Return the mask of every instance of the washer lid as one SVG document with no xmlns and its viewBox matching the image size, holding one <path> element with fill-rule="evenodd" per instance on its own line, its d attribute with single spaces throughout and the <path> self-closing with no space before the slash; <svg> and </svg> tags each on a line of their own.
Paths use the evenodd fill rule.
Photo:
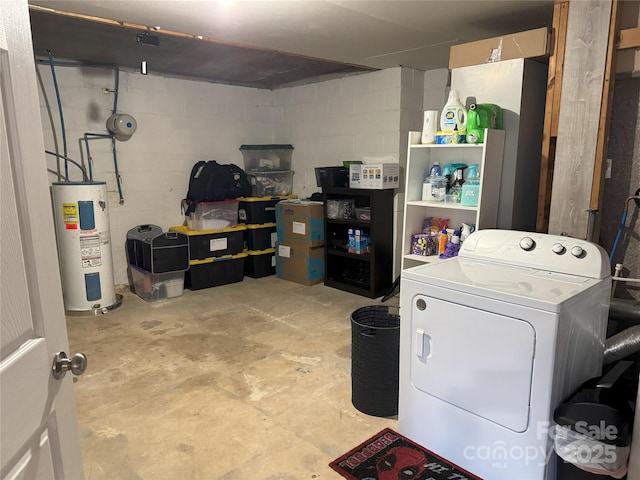
<svg viewBox="0 0 640 480">
<path fill-rule="evenodd" d="M 423 265 L 402 271 L 402 278 L 411 279 L 421 283 L 434 285 L 456 291 L 460 291 L 542 310 L 558 312 L 562 303 L 581 293 L 603 280 L 589 278 L 526 267 L 494 263 L 469 258 L 455 257 L 450 259 Z"/>
</svg>

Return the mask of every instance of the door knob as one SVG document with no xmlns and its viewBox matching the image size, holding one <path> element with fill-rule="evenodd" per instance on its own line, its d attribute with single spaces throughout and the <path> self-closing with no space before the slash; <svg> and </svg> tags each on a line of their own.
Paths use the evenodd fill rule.
<svg viewBox="0 0 640 480">
<path fill-rule="evenodd" d="M 71 371 L 74 375 L 82 375 L 85 371 L 87 367 L 87 358 L 85 354 L 81 353 L 76 353 L 70 359 L 65 352 L 58 352 L 54 358 L 52 369 L 54 378 L 59 380 L 63 378 L 67 371 Z"/>
</svg>

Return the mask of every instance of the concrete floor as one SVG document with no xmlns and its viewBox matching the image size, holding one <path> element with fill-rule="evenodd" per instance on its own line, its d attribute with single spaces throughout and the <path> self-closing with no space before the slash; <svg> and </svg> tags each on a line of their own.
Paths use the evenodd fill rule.
<svg viewBox="0 0 640 480">
<path fill-rule="evenodd" d="M 67 317 L 71 352 L 84 352 L 88 357 L 87 373 L 76 379 L 75 390 L 86 478 L 116 480 L 207 479 L 270 480 L 341 479 L 327 464 L 387 426 L 397 430 L 397 419 L 369 416 L 358 411 L 351 405 L 351 312 L 363 305 L 380 304 L 380 299 L 372 300 L 321 285 L 306 287 L 271 276 L 198 291 L 185 290 L 183 296 L 150 304 L 125 290 L 122 306 L 102 317 Z M 397 296 L 384 304 L 398 305 Z"/>
</svg>

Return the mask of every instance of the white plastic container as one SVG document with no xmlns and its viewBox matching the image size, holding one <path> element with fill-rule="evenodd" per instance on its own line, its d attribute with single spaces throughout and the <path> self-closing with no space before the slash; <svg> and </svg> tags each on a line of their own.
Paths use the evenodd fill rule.
<svg viewBox="0 0 640 480">
<path fill-rule="evenodd" d="M 467 111 L 465 107 L 461 102 L 459 98 L 459 92 L 456 90 L 450 90 L 448 99 L 443 109 L 440 119 L 440 130 L 444 132 L 453 132 L 456 127 L 459 133 L 466 129 L 467 115 Z"/>
</svg>

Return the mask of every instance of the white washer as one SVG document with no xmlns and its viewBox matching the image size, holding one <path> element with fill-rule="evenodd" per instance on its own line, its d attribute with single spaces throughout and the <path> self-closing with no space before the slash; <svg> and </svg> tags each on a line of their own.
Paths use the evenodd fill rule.
<svg viewBox="0 0 640 480">
<path fill-rule="evenodd" d="M 554 408 L 585 380 L 600 374 L 608 314 L 611 280 L 607 254 L 600 246 L 574 238 L 516 231 L 482 230 L 468 236 L 457 257 L 404 270 L 401 277 L 400 382 L 398 419 L 400 433 L 465 469 L 487 480 L 555 480 L 555 464 L 550 433 Z"/>
</svg>

